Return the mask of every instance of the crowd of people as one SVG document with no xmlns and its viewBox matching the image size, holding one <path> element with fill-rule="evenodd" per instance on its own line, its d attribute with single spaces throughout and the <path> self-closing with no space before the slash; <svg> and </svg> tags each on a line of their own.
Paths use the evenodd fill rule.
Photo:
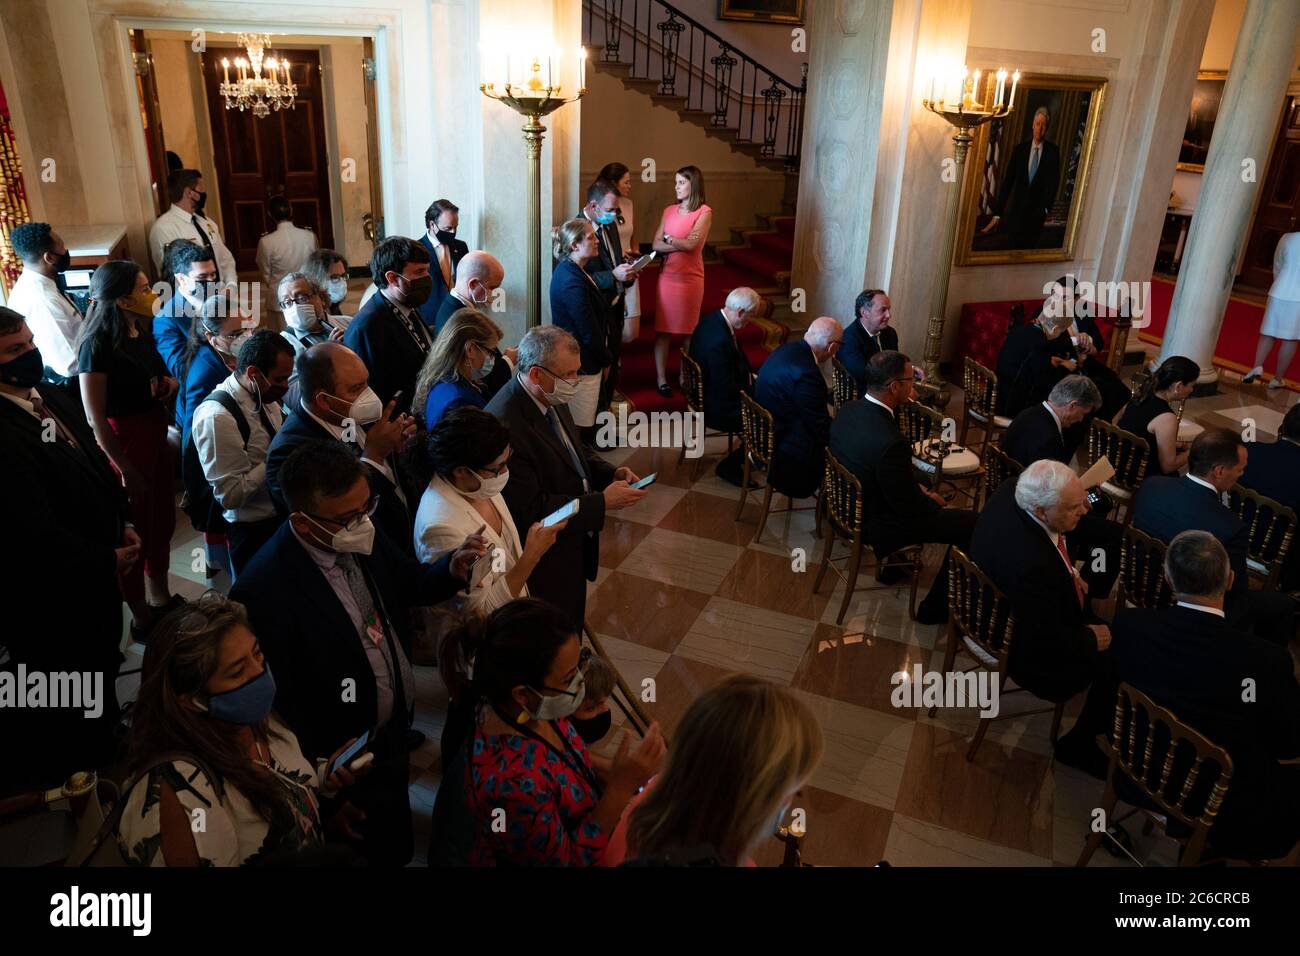
<svg viewBox="0 0 1300 956">
<path fill-rule="evenodd" d="M 6 668 L 106 674 L 104 715 L 90 724 L 59 712 L 11 711 L 23 786 L 47 786 L 77 769 L 116 772 L 130 783 L 117 838 L 124 857 L 142 865 L 228 865 L 313 859 L 403 866 L 415 853 L 409 791 L 418 646 L 430 638 L 449 697 L 429 861 L 478 865 L 711 862 L 749 866 L 821 759 L 822 731 L 796 695 L 761 679 L 736 675 L 699 695 L 681 719 L 669 749 L 657 725 L 596 753 L 610 729 L 614 673 L 583 641 L 584 614 L 607 516 L 645 497 L 631 468 L 610 466 L 594 445 L 594 423 L 617 389 L 620 347 L 640 333 L 639 269 L 626 166 L 611 163 L 587 191 L 580 214 L 553 230 L 552 320 L 510 345 L 491 312 L 506 271 L 500 260 L 457 239 L 458 207 L 443 199 L 429 206 L 420 238 L 388 237 L 374 247 L 368 293 L 354 316 L 344 315 L 349 263 L 294 225 L 286 202 L 270 204 L 275 228 L 257 261 L 285 329 L 262 328 L 232 290 L 236 263 L 204 209 L 200 174 L 178 169 L 168 180 L 171 207 L 150 230 L 150 255 L 173 294 L 156 299 L 147 266 L 117 259 L 95 269 L 84 318 L 56 281 L 69 262 L 65 243 L 46 223 L 25 223 L 12 236 L 25 267 L 10 308 L 0 309 L 0 409 L 16 559 L 10 582 L 27 610 L 5 636 Z M 1075 726 L 1057 742 L 1057 759 L 1099 775 L 1117 681 L 1129 680 L 1220 737 L 1240 766 L 1219 849 L 1262 853 L 1299 839 L 1296 768 L 1274 764 L 1300 751 L 1300 697 L 1285 646 L 1296 630 L 1293 598 L 1247 587 L 1246 528 L 1218 497 L 1239 481 L 1296 507 L 1300 414 L 1290 409 L 1276 446 L 1249 446 L 1236 433 L 1211 428 L 1183 448 L 1173 405 L 1188 396 L 1200 370 L 1186 358 L 1168 358 L 1133 395 L 1103 361 L 1101 333 L 1085 314 L 1062 309 L 1074 286 L 1063 278 L 1033 321 L 1011 332 L 998 365 L 1004 450 L 1024 471 L 988 493 L 981 511 L 958 508 L 919 480 L 898 418 L 921 374 L 899 346 L 886 291 L 863 290 L 847 323 L 821 316 L 754 370 L 736 336 L 763 303 L 753 288 L 732 289 L 721 309 L 702 316 L 703 250 L 712 221 L 699 168 L 683 167 L 651 247 L 661 260 L 655 310 L 657 387 L 666 395 L 668 350 L 683 335 L 703 375 L 707 427 L 740 433 L 742 392 L 773 415 L 775 451 L 765 481 L 792 500 L 819 493 L 827 450 L 862 483 L 865 539 L 881 560 L 913 543 L 961 547 L 1011 600 L 1019 625 L 1008 668 L 1017 684 L 1053 702 L 1087 694 Z M 1176 609 L 1096 616 L 1118 576 L 1121 526 L 1090 500 L 1071 464 L 1094 416 L 1146 438 L 1153 465 L 1130 510 L 1135 526 L 1165 541 Z M 179 473 L 185 511 L 211 555 L 228 554 L 230 592 L 185 602 L 168 585 Z M 144 655 L 140 689 L 124 719 L 115 696 L 125 602 Z M 935 625 L 948 618 L 947 555 L 916 618 Z M 857 397 L 832 409 L 828 384 L 834 362 L 846 369 Z M 1259 679 L 1261 706 L 1242 710 L 1238 674 Z M 745 450 L 720 460 L 717 475 L 739 485 Z M 191 831 L 188 814 L 208 807 L 207 830 Z M 1186 651 L 1196 666 L 1161 667 Z M 1294 554 L 1283 587 L 1298 586 Z"/>
</svg>

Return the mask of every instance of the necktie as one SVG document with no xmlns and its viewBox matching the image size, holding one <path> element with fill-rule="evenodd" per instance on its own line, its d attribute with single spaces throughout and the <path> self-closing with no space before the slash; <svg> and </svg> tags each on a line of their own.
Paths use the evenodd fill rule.
<svg viewBox="0 0 1300 956">
<path fill-rule="evenodd" d="M 200 241 L 211 256 L 216 274 L 217 282 L 221 281 L 219 265 L 208 233 L 196 215 L 191 215 L 191 221 L 200 238 Z"/>
<path fill-rule="evenodd" d="M 1080 607 L 1083 607 L 1085 598 L 1082 582 L 1069 556 L 1065 541 L 1064 535 L 1057 535 L 1057 546 L 1058 550 L 1069 569 L 1075 588 L 1077 597 Z"/>
<path fill-rule="evenodd" d="M 77 443 L 55 415 L 51 413 L 38 392 L 34 390 L 29 399 L 38 418 L 43 422 L 51 420 L 54 424 L 57 437 L 75 448 L 79 447 Z"/>
<path fill-rule="evenodd" d="M 444 280 L 446 288 L 450 289 L 454 285 L 450 265 L 450 252 L 448 248 L 445 244 L 440 243 L 437 248 L 440 267 Z"/>
<path fill-rule="evenodd" d="M 1039 163 L 1041 145 L 1036 145 L 1031 150 L 1031 155 L 1028 176 L 1031 184 L 1034 180 Z"/>
<path fill-rule="evenodd" d="M 413 676 L 408 662 L 402 649 L 376 607 L 373 596 L 358 558 L 352 554 L 339 554 L 337 560 L 344 573 L 365 626 L 372 622 L 380 626 L 384 635 L 382 647 L 389 671 L 390 677 L 397 676 L 392 682 L 394 698 L 393 705 L 393 715 L 401 715 L 402 721 L 407 719 L 407 703 L 414 691 Z M 367 641 L 372 640 L 368 634 L 363 634 L 362 639 Z"/>
<path fill-rule="evenodd" d="M 585 467 L 568 437 L 553 407 L 548 407 L 546 416 L 562 445 L 568 452 L 572 465 L 583 479 L 585 489 L 588 485 Z"/>
</svg>

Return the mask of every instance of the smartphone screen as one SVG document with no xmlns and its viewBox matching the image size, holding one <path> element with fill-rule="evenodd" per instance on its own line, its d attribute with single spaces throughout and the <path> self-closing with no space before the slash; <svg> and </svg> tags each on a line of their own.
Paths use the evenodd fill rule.
<svg viewBox="0 0 1300 956">
<path fill-rule="evenodd" d="M 651 473 L 651 474 L 634 483 L 632 483 L 630 487 L 636 489 L 643 489 L 654 483 L 657 478 L 657 473 Z"/>
<path fill-rule="evenodd" d="M 329 772 L 332 776 L 341 766 L 344 766 L 354 758 L 361 751 L 367 746 L 369 738 L 369 731 L 367 730 L 346 750 L 339 757 L 331 766 Z"/>
<path fill-rule="evenodd" d="M 489 544 L 488 551 L 476 561 L 471 570 L 469 585 L 471 590 L 479 586 L 482 580 L 491 569 L 493 561 L 493 555 L 496 549 L 495 545 Z"/>
<path fill-rule="evenodd" d="M 569 503 L 543 519 L 542 524 L 545 527 L 550 527 L 576 514 L 578 509 L 578 500 L 574 499 Z"/>
</svg>

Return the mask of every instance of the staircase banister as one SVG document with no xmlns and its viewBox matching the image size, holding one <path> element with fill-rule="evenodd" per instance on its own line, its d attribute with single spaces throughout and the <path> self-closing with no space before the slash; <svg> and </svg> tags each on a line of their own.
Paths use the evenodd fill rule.
<svg viewBox="0 0 1300 956">
<path fill-rule="evenodd" d="M 800 91 L 803 86 L 790 82 L 752 57 L 733 43 L 722 38 L 695 19 L 664 0 L 649 0 L 654 4 L 665 8 L 676 16 L 713 39 L 720 45 L 741 57 L 755 68 L 767 74 L 769 78 L 793 91 Z M 601 13 L 603 19 L 605 14 L 597 6 L 598 0 L 584 0 L 595 11 Z"/>
</svg>

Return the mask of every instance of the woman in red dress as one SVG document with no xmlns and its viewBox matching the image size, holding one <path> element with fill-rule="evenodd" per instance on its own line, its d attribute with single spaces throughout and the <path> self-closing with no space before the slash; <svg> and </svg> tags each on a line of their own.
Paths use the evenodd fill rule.
<svg viewBox="0 0 1300 956">
<path fill-rule="evenodd" d="M 706 205 L 702 171 L 691 164 L 676 171 L 675 194 L 678 201 L 664 210 L 658 235 L 652 247 L 664 257 L 657 288 L 655 358 L 658 387 L 661 396 L 668 397 L 673 393 L 667 382 L 666 365 L 672 335 L 690 336 L 700 316 L 704 291 L 704 273 L 702 255 L 712 221 L 712 210 Z"/>
</svg>

